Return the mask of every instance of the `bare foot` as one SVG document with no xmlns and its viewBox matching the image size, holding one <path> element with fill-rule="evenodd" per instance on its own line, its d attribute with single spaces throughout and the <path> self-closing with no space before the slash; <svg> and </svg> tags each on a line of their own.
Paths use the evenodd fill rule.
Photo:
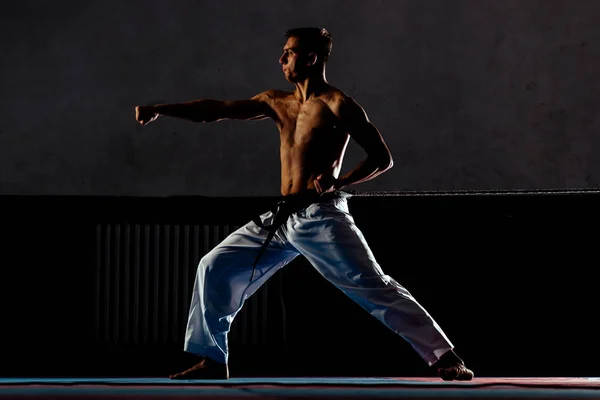
<svg viewBox="0 0 600 400">
<path fill-rule="evenodd" d="M 445 381 L 454 380 L 465 381 L 469 381 L 473 379 L 474 375 L 473 371 L 467 368 L 461 358 L 460 359 L 452 349 L 442 355 L 438 361 L 432 366 L 437 369 L 438 375 L 441 378 Z"/>
<path fill-rule="evenodd" d="M 218 363 L 206 357 L 201 362 L 182 372 L 171 375 L 168 378 L 175 379 L 228 379 L 228 365 Z"/>
</svg>

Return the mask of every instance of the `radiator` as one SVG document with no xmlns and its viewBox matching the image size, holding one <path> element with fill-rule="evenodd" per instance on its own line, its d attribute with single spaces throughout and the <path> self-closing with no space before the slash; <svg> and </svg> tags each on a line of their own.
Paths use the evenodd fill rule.
<svg viewBox="0 0 600 400">
<path fill-rule="evenodd" d="M 96 310 L 96 340 L 100 343 L 155 345 L 183 344 L 189 304 L 198 263 L 203 256 L 239 226 L 235 225 L 212 225 L 103 223 L 96 225 L 96 265 L 95 288 Z M 229 339 L 230 344 L 267 344 L 267 329 L 269 285 L 274 286 L 277 282 L 268 281 L 248 300 L 232 324 Z"/>
</svg>

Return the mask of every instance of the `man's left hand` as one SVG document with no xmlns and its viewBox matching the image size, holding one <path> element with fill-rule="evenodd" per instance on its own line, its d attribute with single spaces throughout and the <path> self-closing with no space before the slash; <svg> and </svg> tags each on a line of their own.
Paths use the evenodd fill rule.
<svg viewBox="0 0 600 400">
<path fill-rule="evenodd" d="M 339 189 L 343 186 L 340 180 L 331 175 L 326 175 L 320 174 L 314 181 L 314 185 L 316 190 L 318 194 L 330 193 L 335 191 Z"/>
</svg>

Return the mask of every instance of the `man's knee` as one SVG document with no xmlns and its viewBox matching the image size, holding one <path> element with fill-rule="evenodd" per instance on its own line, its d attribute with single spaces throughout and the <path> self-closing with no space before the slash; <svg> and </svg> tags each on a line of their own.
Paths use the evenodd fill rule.
<svg viewBox="0 0 600 400">
<path fill-rule="evenodd" d="M 219 257 L 218 253 L 213 250 L 208 253 L 202 257 L 198 265 L 198 272 L 203 274 L 210 273 L 218 265 L 219 261 Z"/>
<path fill-rule="evenodd" d="M 230 257 L 224 257 L 223 253 L 218 251 L 211 251 L 202 257 L 198 265 L 198 276 L 204 285 L 211 290 L 217 290 L 223 293 L 228 293 L 232 291 L 231 286 L 235 284 L 238 273 L 234 266 L 238 263 L 232 262 Z"/>
</svg>

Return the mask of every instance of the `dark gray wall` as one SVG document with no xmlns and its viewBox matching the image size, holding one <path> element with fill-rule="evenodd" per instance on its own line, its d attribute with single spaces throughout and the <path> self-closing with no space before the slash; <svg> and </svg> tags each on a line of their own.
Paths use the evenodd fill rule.
<svg viewBox="0 0 600 400">
<path fill-rule="evenodd" d="M 526 0 L 419 0 L 199 1 L 185 0 L 141 1 L 21 1 L 1 7 L 0 20 L 1 71 L 0 76 L 0 194 L 46 194 L 158 196 L 181 195 L 233 196 L 278 195 L 278 137 L 272 121 L 227 121 L 206 125 L 165 118 L 143 128 L 134 121 L 133 108 L 136 104 L 183 101 L 201 97 L 225 99 L 246 98 L 266 89 L 289 89 L 277 65 L 286 28 L 316 24 L 330 29 L 335 40 L 328 70 L 329 81 L 357 99 L 388 141 L 397 165 L 377 180 L 354 187 L 359 190 L 421 190 L 587 188 L 600 185 L 598 124 L 600 45 L 600 1 Z M 364 155 L 351 144 L 344 168 L 345 172 Z"/>
</svg>

